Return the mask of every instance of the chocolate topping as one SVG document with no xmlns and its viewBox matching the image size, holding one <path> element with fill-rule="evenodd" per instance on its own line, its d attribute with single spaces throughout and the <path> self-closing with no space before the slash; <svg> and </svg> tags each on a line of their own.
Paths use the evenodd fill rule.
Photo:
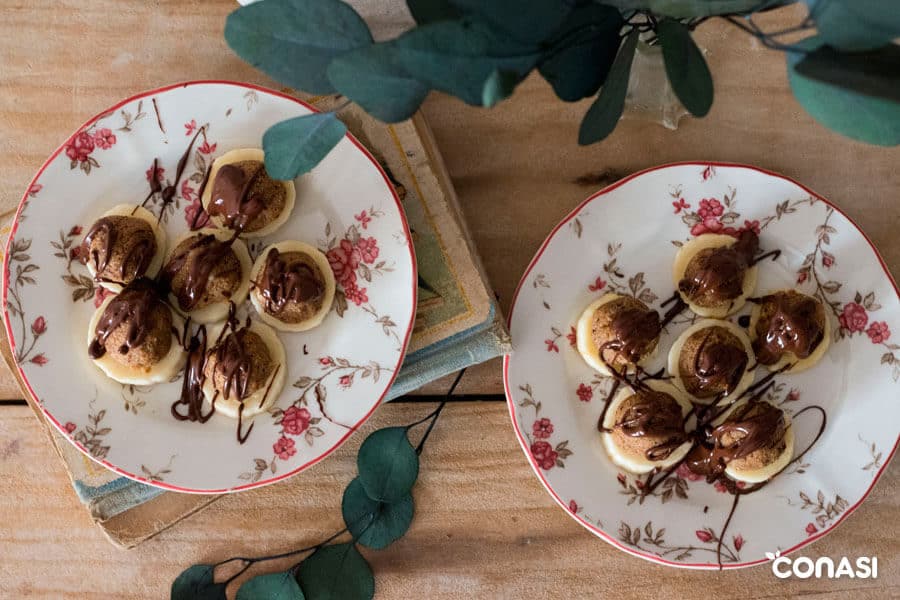
<svg viewBox="0 0 900 600">
<path fill-rule="evenodd" d="M 212 379 L 216 391 L 227 399 L 243 400 L 264 386 L 275 368 L 266 344 L 258 334 L 244 327 L 228 334 L 209 352 L 205 369 L 207 377 Z"/>
<path fill-rule="evenodd" d="M 648 309 L 641 301 L 630 297 L 621 297 L 600 306 L 595 313 L 592 331 L 594 341 L 600 350 L 600 359 L 613 368 L 635 363 L 652 350 L 658 340 L 661 330 L 659 315 L 657 311 Z"/>
<path fill-rule="evenodd" d="M 269 177 L 262 162 L 256 161 L 241 161 L 237 163 L 226 164 L 219 168 L 211 188 L 211 201 L 207 207 L 207 212 L 212 216 L 222 218 L 226 227 L 240 231 L 257 231 L 276 218 L 285 205 L 285 194 L 283 185 Z"/>
<path fill-rule="evenodd" d="M 786 428 L 783 411 L 766 402 L 749 402 L 738 409 L 722 424 L 708 431 L 707 439 L 692 449 L 685 462 L 691 471 L 705 476 L 711 481 L 720 475 L 730 462 L 745 461 L 745 468 L 759 468 L 772 462 L 784 450 L 785 444 L 784 439 Z"/>
<path fill-rule="evenodd" d="M 170 310 L 162 301 L 153 282 L 142 278 L 131 283 L 108 303 L 95 328 L 94 338 L 87 349 L 91 359 L 99 359 L 109 351 L 114 359 L 125 364 L 145 367 L 149 367 L 167 354 L 171 346 L 172 316 Z"/>
<path fill-rule="evenodd" d="M 235 237 L 223 242 L 211 234 L 198 234 L 185 240 L 177 246 L 168 262 L 162 269 L 161 280 L 175 295 L 182 310 L 187 311 L 202 307 L 214 302 L 228 300 L 241 283 L 241 271 L 240 264 L 232 248 Z"/>
<path fill-rule="evenodd" d="M 283 254 L 273 247 L 267 254 L 260 281 L 255 283 L 264 301 L 266 313 L 280 316 L 284 313 L 285 320 L 296 322 L 308 318 L 320 307 L 325 288 L 323 276 L 315 262 L 307 254 L 300 252 L 288 252 Z M 284 310 L 290 305 L 292 310 Z M 302 313 L 298 315 L 290 313 Z"/>
<path fill-rule="evenodd" d="M 746 272 L 754 262 L 754 257 L 759 249 L 759 238 L 752 230 L 741 232 L 740 237 L 733 245 L 726 247 L 708 248 L 700 251 L 690 260 L 686 268 L 683 279 L 679 282 L 678 287 L 693 303 L 705 307 L 713 307 L 720 306 L 741 296 Z"/>
<path fill-rule="evenodd" d="M 792 353 L 799 359 L 808 358 L 822 341 L 824 335 L 825 315 L 824 306 L 814 298 L 794 291 L 784 291 L 753 300 L 760 305 L 760 315 L 755 328 L 756 338 L 752 344 L 758 360 L 763 365 L 775 365 L 786 353 Z"/>
<path fill-rule="evenodd" d="M 623 401 L 618 410 L 612 431 L 621 445 L 629 449 L 642 452 L 649 461 L 660 461 L 665 459 L 689 438 L 684 429 L 682 410 L 677 401 L 668 394 L 648 389 L 641 389 Z"/>
<path fill-rule="evenodd" d="M 90 261 L 94 267 L 96 280 L 126 284 L 145 274 L 157 250 L 155 235 L 150 225 L 141 219 L 127 216 L 105 216 L 97 220 L 88 231 L 83 240 L 81 255 L 84 262 Z"/>
<path fill-rule="evenodd" d="M 713 326 L 694 332 L 685 342 L 678 360 L 679 374 L 687 391 L 694 396 L 703 399 L 728 395 L 736 388 L 747 370 L 749 359 L 747 351 L 740 339 L 723 327 Z"/>
<path fill-rule="evenodd" d="M 204 370 L 207 352 L 207 331 L 205 325 L 200 325 L 196 333 L 187 339 L 191 319 L 187 320 L 183 334 L 183 345 L 188 354 L 182 382 L 182 389 L 178 400 L 171 407 L 171 413 L 178 420 L 187 420 L 205 423 L 215 412 L 215 398 L 213 401 L 210 410 L 204 415 L 202 408 L 204 398 L 202 389 L 206 378 Z M 179 406 L 187 406 L 185 414 L 179 412 Z"/>
</svg>

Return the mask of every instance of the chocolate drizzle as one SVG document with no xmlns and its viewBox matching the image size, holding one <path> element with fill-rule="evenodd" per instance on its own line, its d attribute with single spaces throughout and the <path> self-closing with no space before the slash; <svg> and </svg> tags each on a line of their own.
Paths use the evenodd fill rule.
<svg viewBox="0 0 900 600">
<path fill-rule="evenodd" d="M 654 461 L 664 460 L 688 439 L 682 423 L 682 413 L 680 405 L 666 393 L 650 390 L 642 390 L 637 392 L 635 400 L 630 403 L 612 429 L 621 431 L 625 435 L 632 437 L 651 437 L 662 438 L 663 441 L 647 449 L 645 453 L 647 460 Z"/>
<path fill-rule="evenodd" d="M 282 256 L 276 248 L 271 248 L 266 256 L 261 278 L 256 284 L 265 302 L 265 311 L 271 314 L 277 314 L 283 311 L 289 302 L 297 303 L 314 301 L 320 298 L 324 291 L 323 283 L 311 266 L 301 261 L 286 262 Z"/>
<path fill-rule="evenodd" d="M 205 367 L 207 352 L 207 331 L 205 325 L 201 324 L 195 333 L 188 339 L 187 335 L 190 325 L 190 318 L 185 323 L 184 331 L 182 335 L 184 348 L 188 353 L 186 365 L 184 372 L 180 397 L 171 407 L 171 414 L 178 420 L 205 423 L 215 412 L 215 398 L 211 404 L 210 409 L 205 415 L 202 410 L 204 397 L 202 388 L 205 381 Z M 179 410 L 179 406 L 186 406 L 186 413 L 182 414 Z"/>
<path fill-rule="evenodd" d="M 89 259 L 95 268 L 95 281 L 113 281 L 109 278 L 101 275 L 109 266 L 118 237 L 117 221 L 130 218 L 123 216 L 104 216 L 95 222 L 84 237 L 81 254 L 86 263 Z M 118 270 L 119 282 L 127 282 L 143 275 L 149 266 L 157 249 L 152 230 L 148 235 L 137 235 L 134 240 L 125 241 L 131 245 L 126 247 L 126 251 Z M 98 235 L 103 238 L 99 248 L 91 248 Z"/>
<path fill-rule="evenodd" d="M 179 159 L 176 168 L 175 179 L 173 183 L 167 185 L 163 188 L 159 180 L 159 173 L 158 160 L 154 159 L 149 178 L 150 191 L 143 201 L 139 206 L 144 207 L 155 195 L 160 194 L 162 204 L 159 209 L 158 222 L 161 221 L 168 207 L 174 200 L 176 196 L 179 183 L 184 173 L 187 163 L 189 157 L 194 144 L 201 133 L 205 133 L 206 126 L 199 128 L 192 138 L 186 150 Z"/>
<path fill-rule="evenodd" d="M 749 358 L 743 345 L 739 346 L 721 341 L 710 341 L 713 332 L 711 327 L 701 342 L 693 361 L 693 374 L 698 380 L 698 388 L 703 389 L 724 389 L 722 396 L 728 395 L 736 388 L 747 370 Z"/>
<path fill-rule="evenodd" d="M 264 174 L 264 165 L 260 163 L 249 175 L 240 167 L 233 164 L 226 164 L 219 169 L 213 182 L 212 193 L 212 199 L 207 208 L 207 212 L 212 216 L 222 216 L 225 225 L 229 228 L 243 231 L 266 207 L 264 200 L 260 194 L 251 194 L 251 189 L 259 177 Z"/>
<path fill-rule="evenodd" d="M 107 305 L 96 326 L 94 338 L 88 349 L 89 356 L 93 359 L 98 359 L 106 355 L 106 343 L 111 334 L 123 324 L 127 324 L 127 334 L 122 345 L 118 350 L 120 354 L 125 354 L 142 343 L 152 327 L 152 311 L 160 300 L 153 282 L 146 279 L 138 279 L 127 286 L 116 296 Z"/>
<path fill-rule="evenodd" d="M 630 363 L 638 362 L 651 344 L 657 339 L 661 331 L 658 311 L 637 307 L 628 307 L 619 311 L 614 316 L 610 324 L 612 338 L 600 347 L 600 359 L 606 362 L 602 355 L 608 350 L 614 351 L 614 358 L 609 363 L 613 365 L 620 356 Z"/>
<path fill-rule="evenodd" d="M 678 283 L 678 289 L 690 299 L 695 301 L 702 298 L 707 299 L 709 304 L 718 304 L 738 298 L 743 292 L 743 284 L 746 271 L 754 262 L 754 257 L 759 249 L 759 238 L 754 232 L 742 231 L 737 241 L 732 246 L 704 249 L 689 262 L 684 278 Z"/>
<path fill-rule="evenodd" d="M 786 353 L 792 353 L 799 359 L 808 358 L 822 341 L 824 334 L 824 325 L 820 317 L 820 305 L 816 299 L 796 292 L 781 292 L 750 300 L 760 305 L 761 315 L 757 327 L 757 337 L 754 343 L 754 350 L 760 363 L 766 365 L 776 364 Z"/>
<path fill-rule="evenodd" d="M 182 310 L 189 311 L 193 309 L 201 299 L 206 290 L 212 272 L 232 249 L 232 245 L 237 238 L 237 232 L 228 241 L 222 241 L 212 234 L 198 234 L 190 244 L 180 252 L 174 254 L 163 268 L 161 274 L 161 282 L 174 293 Z M 187 266 L 187 274 L 184 282 L 178 290 L 173 289 L 172 283 L 176 275 L 182 271 Z"/>
</svg>

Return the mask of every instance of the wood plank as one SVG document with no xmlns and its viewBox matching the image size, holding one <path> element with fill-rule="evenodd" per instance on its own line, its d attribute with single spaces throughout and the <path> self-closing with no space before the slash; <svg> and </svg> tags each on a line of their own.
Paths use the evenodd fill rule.
<svg viewBox="0 0 900 600">
<path fill-rule="evenodd" d="M 900 504 L 900 468 L 894 463 L 865 504 L 836 531 L 800 553 L 809 557 L 879 555 L 879 580 L 779 580 L 764 566 L 724 573 L 681 570 L 655 565 L 622 553 L 587 532 L 553 503 L 529 468 L 509 426 L 506 406 L 500 403 L 463 403 L 449 406 L 425 448 L 420 479 L 414 491 L 417 514 L 408 535 L 384 551 L 367 553 L 375 572 L 378 598 L 643 597 L 729 597 L 738 589 L 742 598 L 769 598 L 803 594 L 815 598 L 879 598 L 900 596 L 900 543 L 894 525 Z M 165 597 L 172 580 L 191 563 L 217 561 L 232 555 L 274 553 L 308 545 L 341 528 L 340 501 L 342 490 L 355 474 L 356 447 L 375 428 L 417 420 L 431 409 L 428 405 L 396 404 L 381 408 L 361 432 L 321 465 L 283 483 L 224 498 L 132 551 L 121 551 L 110 546 L 75 499 L 64 472 L 27 407 L 6 407 L 0 426 L 0 506 L 5 507 L 0 532 L 0 587 L 8 597 L 71 598 Z"/>
</svg>

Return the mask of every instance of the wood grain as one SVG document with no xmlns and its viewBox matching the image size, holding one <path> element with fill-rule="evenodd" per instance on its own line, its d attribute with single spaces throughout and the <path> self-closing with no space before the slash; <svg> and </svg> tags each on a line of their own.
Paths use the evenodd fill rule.
<svg viewBox="0 0 900 600">
<path fill-rule="evenodd" d="M 879 555 L 879 580 L 779 580 L 764 566 L 724 573 L 687 571 L 660 566 L 624 554 L 585 531 L 551 500 L 529 468 L 510 428 L 505 404 L 472 402 L 448 405 L 422 455 L 421 477 L 414 491 L 417 515 L 406 537 L 382 552 L 366 552 L 376 574 L 377 598 L 511 598 L 570 597 L 665 598 L 730 597 L 738 589 L 741 598 L 777 598 L 796 594 L 816 598 L 885 598 L 900 595 L 900 543 L 895 522 L 900 504 L 900 471 L 894 463 L 867 501 L 845 524 L 801 553 L 806 556 Z M 0 588 L 4 597 L 67 598 L 163 598 L 176 574 L 194 562 L 216 562 L 232 555 L 275 553 L 309 545 L 342 527 L 339 507 L 342 490 L 355 474 L 355 451 L 366 434 L 377 427 L 414 421 L 432 409 L 428 404 L 393 404 L 381 408 L 362 431 L 324 463 L 283 483 L 224 498 L 135 549 L 125 552 L 111 547 L 73 496 L 64 472 L 28 407 L 5 407 L 0 426 L 0 506 L 5 507 L 0 527 Z"/>
</svg>

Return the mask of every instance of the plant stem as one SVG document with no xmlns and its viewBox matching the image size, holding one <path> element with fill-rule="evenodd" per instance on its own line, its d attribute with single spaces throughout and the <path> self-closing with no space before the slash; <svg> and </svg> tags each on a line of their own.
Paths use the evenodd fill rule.
<svg viewBox="0 0 900 600">
<path fill-rule="evenodd" d="M 412 424 L 407 426 L 407 430 L 425 422 L 431 420 L 424 434 L 415 449 L 417 454 L 420 455 L 429 436 L 437 420 L 446 404 L 454 392 L 466 371 L 465 367 L 464 369 L 460 370 L 444 398 L 435 410 L 422 419 Z"/>
</svg>

